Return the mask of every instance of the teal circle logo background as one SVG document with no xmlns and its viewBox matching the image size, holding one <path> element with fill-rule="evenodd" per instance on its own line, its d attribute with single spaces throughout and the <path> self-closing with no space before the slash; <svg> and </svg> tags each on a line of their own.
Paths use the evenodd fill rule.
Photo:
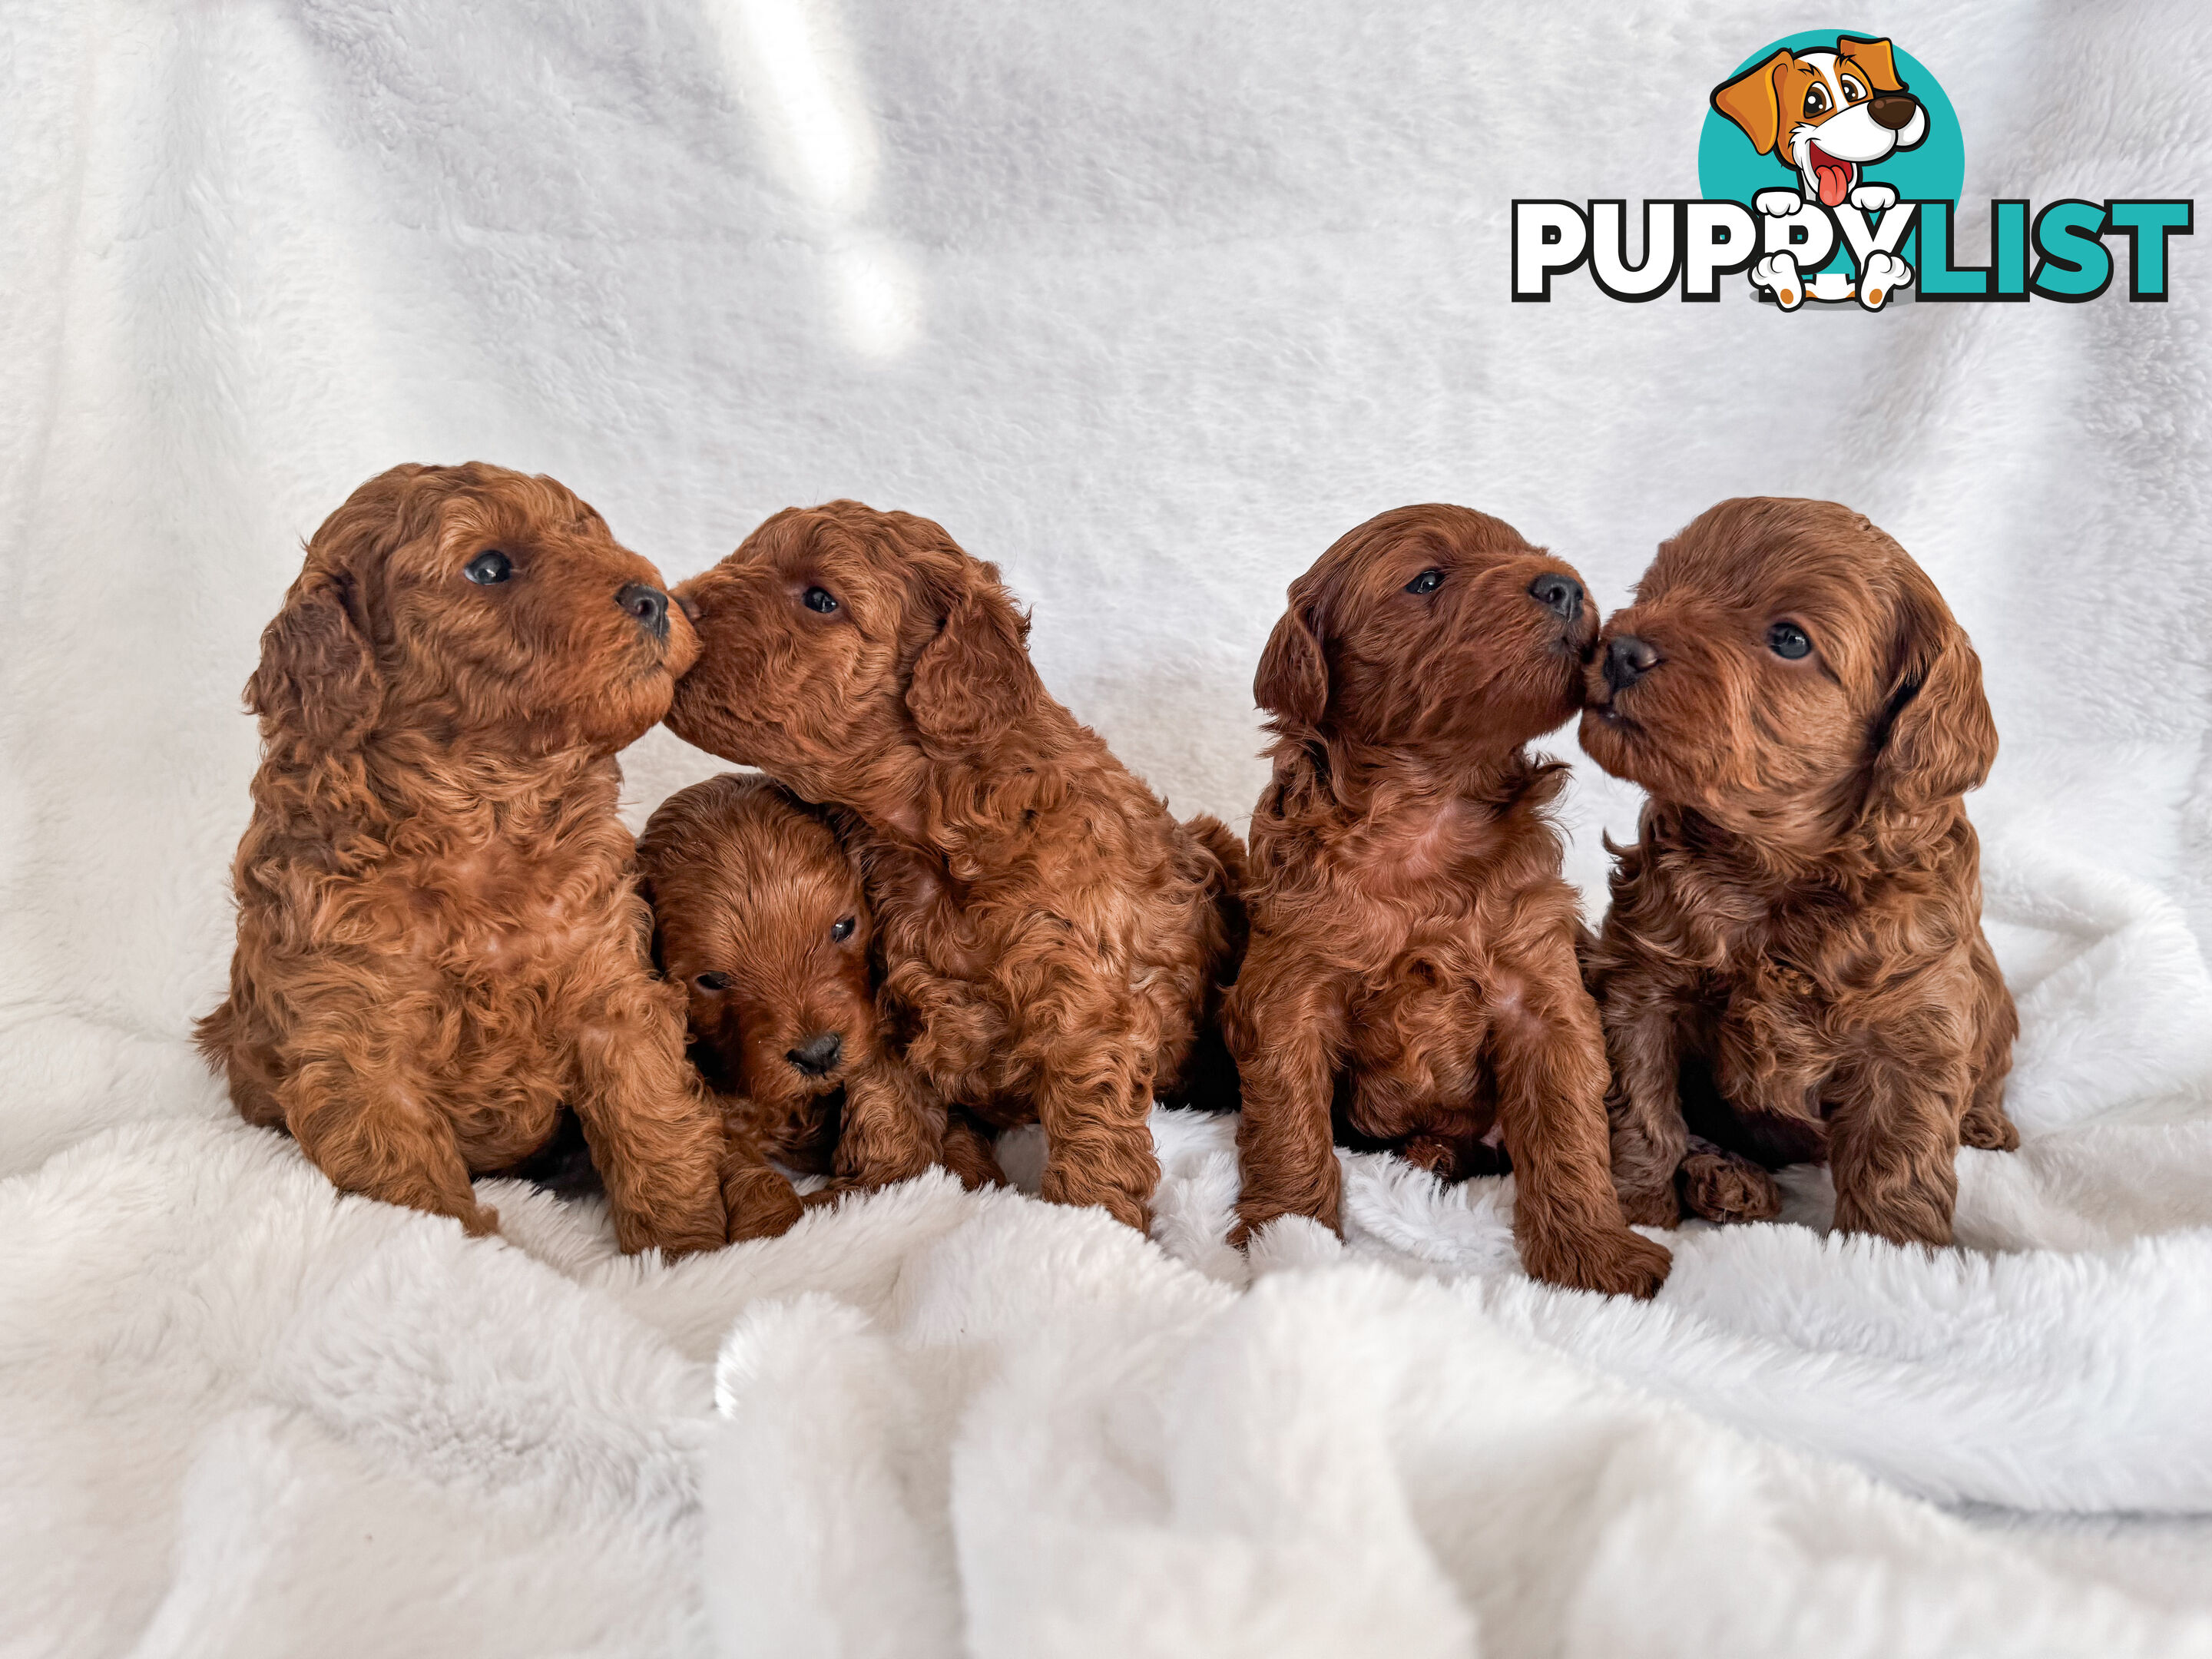
<svg viewBox="0 0 2212 1659">
<path fill-rule="evenodd" d="M 1839 34 L 1858 39 L 1881 39 L 1874 30 L 1831 29 L 1800 32 L 1768 43 L 1707 87 L 1707 110 L 1698 149 L 1699 192 L 1705 199 L 1732 199 L 1749 205 L 1758 191 L 1797 186 L 1798 176 L 1782 151 L 1762 156 L 1741 129 L 1710 106 L 1710 91 L 1773 55 L 1778 51 L 1835 50 Z M 1928 131 L 1921 144 L 1869 166 L 1862 182 L 1887 184 L 1905 200 L 1957 200 L 1963 183 L 1963 143 L 1958 120 L 1948 98 L 1927 68 L 1893 40 L 1892 48 L 1900 79 L 1927 111 Z"/>
</svg>

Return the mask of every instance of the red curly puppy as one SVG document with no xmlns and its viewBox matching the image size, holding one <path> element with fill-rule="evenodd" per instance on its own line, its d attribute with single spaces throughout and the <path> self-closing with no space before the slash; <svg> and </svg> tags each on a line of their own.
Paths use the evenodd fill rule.
<svg viewBox="0 0 2212 1659">
<path fill-rule="evenodd" d="M 1998 745 L 1975 653 L 1931 581 L 1907 552 L 1864 518 L 1830 501 L 1746 498 L 1717 505 L 1661 547 L 1631 606 L 1611 618 L 1593 669 L 1580 740 L 1595 761 L 1650 793 L 1636 845 L 1617 852 L 1611 912 L 1589 959 L 1617 1076 L 1610 1106 L 1616 1180 L 1633 1220 L 1674 1225 L 1682 1200 L 1712 1218 L 1759 1218 L 1778 1212 L 1780 1194 L 1762 1166 L 1826 1156 L 1834 1176 L 1838 1228 L 1934 1245 L 1952 1240 L 1956 1146 L 2016 1146 L 2001 1102 L 2017 1016 L 1981 928 L 1978 843 L 1960 797 L 1984 779 Z"/>
<path fill-rule="evenodd" d="M 1596 623 L 1576 573 L 1497 520 L 1455 506 L 1396 508 L 1349 532 L 1295 583 L 1257 670 L 1255 699 L 1272 714 L 1273 778 L 1252 817 L 1249 951 L 1224 1018 L 1242 1076 L 1240 1237 L 1285 1213 L 1339 1224 L 1340 1174 L 1331 1133 L 1395 1148 L 1449 1178 L 1496 1168 L 1486 1140 L 1499 1129 L 1516 1177 L 1514 1231 L 1525 1267 L 1537 1278 L 1580 1288 L 1649 1297 L 1667 1277 L 1669 1253 L 1628 1230 L 1607 1171 L 1603 1036 L 1577 965 L 1577 906 L 1546 813 L 1566 769 L 1526 755 L 1522 744 L 1573 717 Z"/>
<path fill-rule="evenodd" d="M 722 1102 L 729 1133 L 793 1170 L 856 1177 L 856 1143 L 839 1139 L 848 1098 L 860 1098 L 863 1123 L 910 1109 L 902 1102 L 871 1110 L 868 1096 L 912 1088 L 881 1042 L 870 961 L 872 927 L 858 861 L 846 840 L 858 827 L 836 811 L 810 806 L 763 776 L 726 774 L 678 792 L 656 810 L 637 846 L 643 884 L 655 910 L 656 955 L 672 980 L 687 989 L 692 1058 Z M 971 1186 L 1001 1180 L 988 1139 L 958 1121 L 948 1130 L 947 1159 Z"/>
<path fill-rule="evenodd" d="M 1102 1205 L 1129 1225 L 1145 1229 L 1158 1171 L 1146 1119 L 1155 1094 L 1182 1089 L 1200 1030 L 1234 964 L 1236 840 L 1209 818 L 1178 825 L 1158 799 L 1045 690 L 1025 651 L 1026 624 L 990 566 L 971 557 L 933 521 L 843 501 L 775 514 L 724 562 L 683 586 L 705 647 L 668 719 L 678 734 L 729 760 L 760 767 L 807 799 L 845 808 L 858 819 L 883 971 L 881 1002 L 916 1089 L 878 1113 L 848 1096 L 843 1128 L 855 1174 L 872 1183 L 915 1174 L 940 1155 L 951 1107 L 998 1128 L 1041 1120 L 1049 1139 L 1042 1193 L 1055 1202 Z"/>
<path fill-rule="evenodd" d="M 649 912 L 634 888 L 631 840 L 617 817 L 617 751 L 661 718 L 697 644 L 651 564 L 617 544 L 599 515 L 554 480 L 473 465 L 398 467 L 364 483 L 318 530 L 245 691 L 264 738 L 252 820 L 235 858 L 238 939 L 228 1000 L 198 1026 L 199 1044 L 248 1121 L 285 1127 L 339 1188 L 459 1218 L 471 1233 L 494 1231 L 496 1215 L 476 1201 L 470 1176 L 513 1166 L 550 1141 L 564 1101 L 582 1122 L 625 1249 L 697 1250 L 787 1226 L 799 1209 L 787 1182 L 758 1161 L 734 1218 L 726 1210 L 718 1117 L 684 1061 L 682 997 L 651 971 Z"/>
</svg>

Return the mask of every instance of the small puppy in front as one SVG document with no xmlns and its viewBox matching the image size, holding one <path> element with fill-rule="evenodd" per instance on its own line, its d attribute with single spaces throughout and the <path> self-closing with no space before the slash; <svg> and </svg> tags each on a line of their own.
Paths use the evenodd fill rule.
<svg viewBox="0 0 2212 1659">
<path fill-rule="evenodd" d="M 788 1183 L 759 1160 L 726 1210 L 720 1122 L 684 1059 L 682 998 L 654 976 L 647 951 L 652 919 L 632 880 L 632 841 L 617 817 L 618 751 L 661 718 L 698 645 L 651 564 L 617 544 L 598 514 L 553 479 L 472 465 L 396 467 L 361 486 L 317 531 L 245 691 L 264 739 L 252 820 L 236 854 L 237 940 L 228 1000 L 198 1024 L 198 1043 L 249 1122 L 284 1127 L 339 1188 L 458 1218 L 472 1234 L 495 1231 L 496 1214 L 476 1200 L 471 1177 L 516 1166 L 551 1141 L 564 1103 L 581 1122 L 624 1249 L 701 1250 L 786 1228 L 800 1210 Z"/>
<path fill-rule="evenodd" d="M 1998 746 L 1975 652 L 1930 580 L 1903 548 L 1860 515 L 1830 501 L 1740 498 L 1711 507 L 1660 548 L 1630 607 L 1609 619 L 1591 673 L 1581 744 L 1605 769 L 1649 792 L 1636 844 L 1616 851 L 1610 913 L 1589 960 L 1616 1073 L 1611 1107 L 1614 1171 L 1628 1216 L 1645 1224 L 1674 1225 L 1681 1202 L 1712 1219 L 1769 1218 L 1780 1210 L 1769 1166 L 1826 1158 L 1834 1180 L 1838 1228 L 1934 1246 L 1952 1241 L 1957 1146 L 2009 1150 L 2018 1140 L 2002 1104 L 2017 1015 L 1981 928 L 1978 842 L 1960 797 L 1984 781 Z"/>
<path fill-rule="evenodd" d="M 806 799 L 843 808 L 857 819 L 883 976 L 879 998 L 913 1088 L 904 1099 L 848 1100 L 842 1125 L 856 1177 L 872 1184 L 914 1175 L 941 1155 L 951 1111 L 971 1115 L 993 1129 L 1041 1121 L 1049 1143 L 1042 1191 L 1052 1201 L 1101 1206 L 1143 1230 L 1159 1172 L 1147 1120 L 1155 1096 L 1185 1092 L 1199 1036 L 1236 964 L 1236 839 L 1211 818 L 1183 824 L 1042 686 L 1025 648 L 1027 626 L 991 566 L 970 556 L 931 520 L 840 501 L 774 514 L 731 556 L 678 589 L 696 613 L 704 651 L 668 717 L 678 735 L 728 760 L 760 767 Z"/>
<path fill-rule="evenodd" d="M 898 1060 L 881 1045 L 870 956 L 872 928 L 857 859 L 846 842 L 859 827 L 835 811 L 809 806 L 764 776 L 726 774 L 678 791 L 657 808 L 637 846 L 643 887 L 655 910 L 656 956 L 669 978 L 686 990 L 693 1060 L 720 1099 L 733 1145 L 759 1147 L 781 1165 L 806 1173 L 856 1177 L 861 1147 L 840 1136 L 848 1098 L 862 1097 L 861 1123 L 883 1116 L 865 1103 L 870 1092 L 902 1089 Z M 945 1159 L 970 1187 L 1001 1180 L 989 1142 L 968 1122 L 948 1126 Z"/>
<path fill-rule="evenodd" d="M 1577 965 L 1577 907 L 1546 810 L 1565 781 L 1565 766 L 1528 756 L 1522 745 L 1574 717 L 1597 621 L 1577 574 L 1497 520 L 1456 506 L 1395 508 L 1347 532 L 1297 582 L 1260 662 L 1254 693 L 1272 717 L 1273 778 L 1255 810 L 1249 839 L 1249 951 L 1224 1013 L 1242 1082 L 1240 1241 L 1275 1217 L 1299 1213 L 1339 1226 L 1340 1173 L 1332 1134 L 1392 1146 L 1448 1179 L 1496 1168 L 1489 1143 L 1500 1131 L 1516 1181 L 1513 1231 L 1531 1275 L 1576 1288 L 1649 1297 L 1668 1276 L 1669 1252 L 1627 1227 L 1607 1170 L 1604 1039 Z"/>
</svg>

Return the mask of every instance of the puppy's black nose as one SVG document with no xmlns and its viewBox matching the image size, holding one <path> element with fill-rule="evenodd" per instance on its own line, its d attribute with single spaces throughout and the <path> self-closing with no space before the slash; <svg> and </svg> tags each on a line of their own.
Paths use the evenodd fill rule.
<svg viewBox="0 0 2212 1659">
<path fill-rule="evenodd" d="M 1528 592 L 1539 602 L 1570 623 L 1579 617 L 1584 595 L 1581 584 L 1571 577 L 1561 573 L 1548 573 L 1540 576 L 1531 584 Z"/>
<path fill-rule="evenodd" d="M 641 627 L 659 640 L 665 641 L 668 635 L 668 597 L 657 589 L 634 582 L 623 587 L 616 595 L 617 604 Z"/>
<path fill-rule="evenodd" d="M 1917 100 L 1907 94 L 1891 94 L 1875 96 L 1869 106 L 1869 115 L 1878 125 L 1891 131 L 1899 131 L 1909 125 L 1919 106 Z"/>
<path fill-rule="evenodd" d="M 787 1052 L 787 1059 L 791 1065 L 805 1075 L 817 1077 L 823 1075 L 835 1066 L 842 1053 L 842 1034 L 835 1030 L 813 1034 L 799 1046 Z"/>
<path fill-rule="evenodd" d="M 1603 671 L 1607 686 L 1616 691 L 1635 682 L 1650 671 L 1660 660 L 1658 653 L 1649 643 L 1635 636 L 1624 635 L 1614 637 L 1607 648 Z"/>
</svg>

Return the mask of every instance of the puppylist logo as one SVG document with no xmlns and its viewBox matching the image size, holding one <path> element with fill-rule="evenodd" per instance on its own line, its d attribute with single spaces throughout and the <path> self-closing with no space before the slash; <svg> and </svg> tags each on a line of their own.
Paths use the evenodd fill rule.
<svg viewBox="0 0 2212 1659">
<path fill-rule="evenodd" d="M 1907 293 L 1922 301 L 2022 302 L 2034 297 L 2079 303 L 2102 296 L 2124 269 L 2130 301 L 2163 301 L 2167 296 L 2171 239 L 2194 232 L 2191 199 L 2061 199 L 2036 210 L 2027 200 L 1992 201 L 1988 263 L 1961 263 L 1953 230 L 1965 163 L 1960 125 L 1949 100 L 1926 67 L 1887 40 L 1831 30 L 1795 33 L 1759 49 L 1711 89 L 1698 153 L 1700 198 L 1643 201 L 1641 260 L 1631 264 L 1626 198 L 1512 202 L 1513 300 L 1548 302 L 1553 279 L 1583 270 L 1607 298 L 1640 303 L 1676 290 L 1684 301 L 1716 301 L 1723 277 L 1745 272 L 1753 296 L 1787 311 L 1853 305 L 1876 313 Z"/>
</svg>

